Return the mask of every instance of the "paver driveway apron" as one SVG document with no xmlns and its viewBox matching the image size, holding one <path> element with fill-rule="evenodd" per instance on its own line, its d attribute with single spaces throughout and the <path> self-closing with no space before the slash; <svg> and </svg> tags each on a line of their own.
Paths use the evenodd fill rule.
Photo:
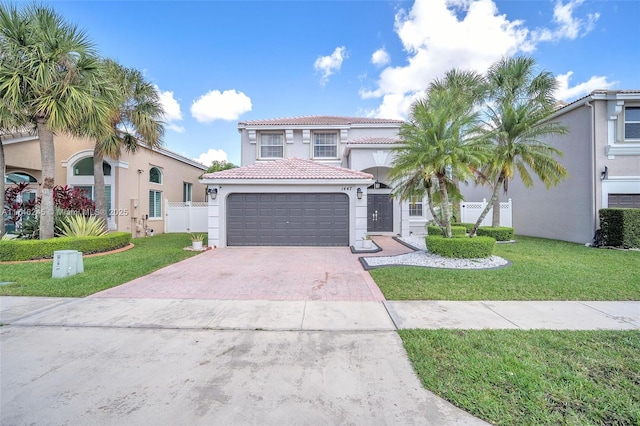
<svg viewBox="0 0 640 426">
<path fill-rule="evenodd" d="M 384 297 L 367 272 L 362 269 L 357 256 L 346 247 L 235 247 L 214 249 L 114 288 L 96 294 L 95 297 L 170 298 L 238 300 L 289 300 L 382 301 Z"/>
</svg>

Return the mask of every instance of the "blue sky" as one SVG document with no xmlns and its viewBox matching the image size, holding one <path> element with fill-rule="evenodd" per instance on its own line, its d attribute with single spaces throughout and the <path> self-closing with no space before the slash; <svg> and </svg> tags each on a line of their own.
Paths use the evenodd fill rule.
<svg viewBox="0 0 640 426">
<path fill-rule="evenodd" d="M 487 0 L 344 1 L 57 1 L 46 2 L 70 21 L 86 31 L 101 55 L 142 71 L 161 93 L 168 123 L 164 140 L 166 148 L 208 164 L 212 159 L 225 160 L 240 164 L 240 147 L 237 121 L 306 115 L 335 115 L 404 118 L 411 102 L 422 94 L 429 83 L 453 67 L 483 71 L 503 55 L 527 54 L 535 57 L 540 67 L 553 73 L 560 81 L 559 99 L 570 101 L 597 89 L 640 89 L 640 1 L 528 0 L 495 1 Z"/>
</svg>

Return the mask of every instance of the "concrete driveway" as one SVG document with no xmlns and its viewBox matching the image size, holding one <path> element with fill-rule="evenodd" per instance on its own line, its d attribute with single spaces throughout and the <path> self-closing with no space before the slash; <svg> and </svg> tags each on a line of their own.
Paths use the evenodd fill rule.
<svg viewBox="0 0 640 426">
<path fill-rule="evenodd" d="M 114 288 L 95 294 L 94 297 L 161 298 L 186 298 L 232 300 L 286 300 L 291 301 L 314 300 L 337 301 L 374 301 L 385 300 L 382 294 L 368 273 L 362 267 L 358 260 L 359 255 L 351 253 L 348 247 L 236 247 L 214 249 Z M 406 252 L 411 250 L 388 238 L 384 241 L 397 251 Z M 384 250 L 388 256 L 391 250 Z"/>
</svg>

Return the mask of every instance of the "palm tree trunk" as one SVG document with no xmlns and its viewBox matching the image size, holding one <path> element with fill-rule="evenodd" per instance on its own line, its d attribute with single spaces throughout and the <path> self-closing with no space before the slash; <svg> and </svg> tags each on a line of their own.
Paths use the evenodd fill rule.
<svg viewBox="0 0 640 426">
<path fill-rule="evenodd" d="M 54 210 L 53 189 L 55 185 L 55 153 L 53 137 L 53 133 L 47 126 L 46 120 L 39 118 L 37 120 L 37 127 L 40 145 L 42 169 L 42 179 L 41 194 L 40 213 L 39 236 L 41 240 L 46 239 L 54 238 Z"/>
<path fill-rule="evenodd" d="M 0 196 L 2 196 L 3 202 L 2 212 L 0 215 L 0 238 L 5 232 L 4 208 L 5 192 L 5 184 L 6 166 L 5 162 L 4 149 L 0 138 L 0 173 L 1 171 L 0 178 Z"/>
<path fill-rule="evenodd" d="M 452 236 L 451 230 L 450 211 L 449 200 L 445 177 L 443 176 L 441 179 L 439 176 L 439 183 L 441 196 L 442 212 L 443 216 L 442 221 L 442 225 L 446 238 L 451 238 Z"/>
<path fill-rule="evenodd" d="M 104 222 L 104 230 L 107 230 L 107 211 L 106 192 L 104 180 L 103 159 L 103 155 L 97 143 L 96 144 L 94 150 L 93 162 L 94 180 L 94 191 L 95 213 L 96 217 Z"/>
<path fill-rule="evenodd" d="M 504 177 L 501 173 L 497 181 L 494 186 L 492 196 L 489 202 L 479 217 L 471 231 L 469 233 L 470 238 L 476 235 L 477 230 L 487 215 L 489 211 L 494 205 L 499 198 L 499 192 L 502 186 L 504 179 Z"/>
<path fill-rule="evenodd" d="M 434 221 L 435 221 L 438 226 L 442 227 L 442 225 L 435 210 L 432 197 L 431 188 L 427 188 L 427 197 L 428 205 L 429 209 Z"/>
<path fill-rule="evenodd" d="M 500 197 L 499 190 L 493 201 L 493 206 L 494 206 L 492 214 L 492 227 L 499 227 L 501 218 L 500 215 L 501 215 L 500 206 Z"/>
</svg>

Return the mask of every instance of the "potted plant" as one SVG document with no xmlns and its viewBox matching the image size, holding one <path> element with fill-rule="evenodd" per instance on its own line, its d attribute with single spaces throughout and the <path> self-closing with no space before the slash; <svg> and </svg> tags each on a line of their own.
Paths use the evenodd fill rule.
<svg viewBox="0 0 640 426">
<path fill-rule="evenodd" d="M 192 248 L 194 250 L 202 250 L 203 242 L 205 235 L 203 234 L 191 234 Z"/>
<path fill-rule="evenodd" d="M 370 249 L 373 247 L 372 243 L 372 239 L 370 235 L 366 234 L 363 237 L 363 248 L 366 249 Z"/>
</svg>

